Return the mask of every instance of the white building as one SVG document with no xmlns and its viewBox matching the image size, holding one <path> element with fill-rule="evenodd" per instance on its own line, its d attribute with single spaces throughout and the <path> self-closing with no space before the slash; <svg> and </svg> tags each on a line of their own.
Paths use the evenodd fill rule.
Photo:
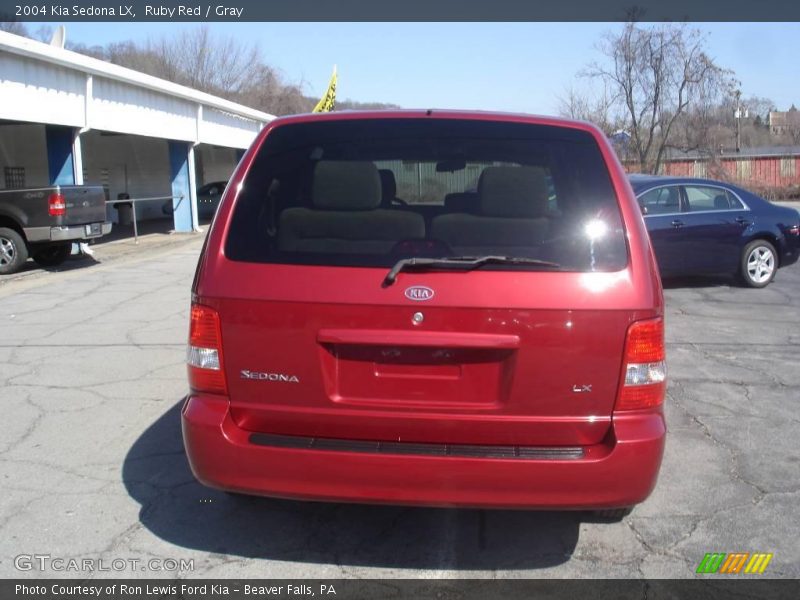
<svg viewBox="0 0 800 600">
<path fill-rule="evenodd" d="M 126 193 L 132 198 L 173 197 L 175 231 L 190 231 L 198 227 L 195 189 L 207 181 L 227 180 L 244 152 L 258 133 L 274 116 L 180 85 L 50 45 L 0 31 L 0 188 L 91 183 L 107 185 L 112 200 Z M 162 216 L 162 200 L 137 204 L 137 215 L 144 218 Z M 109 218 L 114 220 L 117 212 L 109 206 Z"/>
</svg>

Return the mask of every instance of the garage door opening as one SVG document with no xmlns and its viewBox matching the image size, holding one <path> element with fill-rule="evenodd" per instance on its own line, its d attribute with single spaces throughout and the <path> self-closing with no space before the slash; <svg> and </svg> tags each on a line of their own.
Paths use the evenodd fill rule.
<svg viewBox="0 0 800 600">
<path fill-rule="evenodd" d="M 90 131 L 81 135 L 84 183 L 107 186 L 109 199 L 113 202 L 107 206 L 107 218 L 114 223 L 117 235 L 127 233 L 132 235 L 134 203 L 123 201 L 135 199 L 135 212 L 138 223 L 150 230 L 167 232 L 174 228 L 172 213 L 164 210 L 164 204 L 171 206 L 172 186 L 167 140 L 147 137 L 99 131 Z"/>
</svg>

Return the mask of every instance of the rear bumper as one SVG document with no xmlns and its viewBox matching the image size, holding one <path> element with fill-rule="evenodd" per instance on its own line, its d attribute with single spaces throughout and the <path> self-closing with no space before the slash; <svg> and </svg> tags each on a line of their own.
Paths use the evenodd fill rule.
<svg viewBox="0 0 800 600">
<path fill-rule="evenodd" d="M 211 487 L 259 495 L 325 501 L 500 508 L 584 509 L 632 506 L 644 500 L 655 486 L 663 452 L 666 429 L 662 414 L 633 414 L 615 419 L 605 442 L 585 448 L 584 457 L 579 459 L 518 459 L 361 453 L 348 451 L 303 449 L 257 445 L 250 442 L 251 433 L 238 427 L 230 416 L 227 399 L 219 396 L 189 396 L 182 410 L 183 438 L 191 468 L 198 480 Z"/>
<path fill-rule="evenodd" d="M 113 225 L 109 222 L 82 225 L 47 227 L 39 227 L 25 228 L 24 232 L 27 240 L 32 243 L 45 242 L 56 242 L 97 238 L 110 233 Z"/>
</svg>

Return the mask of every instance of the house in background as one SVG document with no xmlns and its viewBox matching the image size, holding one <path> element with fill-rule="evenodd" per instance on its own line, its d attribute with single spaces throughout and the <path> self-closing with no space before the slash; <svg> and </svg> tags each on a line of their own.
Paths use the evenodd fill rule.
<svg viewBox="0 0 800 600">
<path fill-rule="evenodd" d="M 788 111 L 769 111 L 768 122 L 770 128 L 770 132 L 775 135 L 782 135 L 800 133 L 800 112 L 793 104 Z"/>
</svg>

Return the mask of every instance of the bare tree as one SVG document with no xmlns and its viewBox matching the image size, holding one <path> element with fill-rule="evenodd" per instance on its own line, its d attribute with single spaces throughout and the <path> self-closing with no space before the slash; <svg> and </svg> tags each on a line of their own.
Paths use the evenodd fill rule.
<svg viewBox="0 0 800 600">
<path fill-rule="evenodd" d="M 736 115 L 737 105 L 741 110 L 739 114 L 740 146 L 744 148 L 749 147 L 770 145 L 782 140 L 781 136 L 773 136 L 768 125 L 768 114 L 775 103 L 769 99 L 753 96 L 743 99 L 738 105 L 734 94 L 729 95 L 724 94 L 714 103 L 706 103 L 691 107 L 676 120 L 669 146 L 684 151 L 694 151 L 711 157 L 722 153 L 735 152 L 737 123 Z"/>
<path fill-rule="evenodd" d="M 303 95 L 304 83 L 290 84 L 286 83 L 282 74 L 272 67 L 263 64 L 253 68 L 248 84 L 237 96 L 237 101 L 247 105 L 262 109 L 277 115 L 295 114 L 299 113 L 310 112 L 317 101 Z"/>
<path fill-rule="evenodd" d="M 303 94 L 304 83 L 287 83 L 284 74 L 265 63 L 258 45 L 243 43 L 232 37 L 215 36 L 207 27 L 201 27 L 167 38 L 151 39 L 142 44 L 127 41 L 110 44 L 104 47 L 77 45 L 70 45 L 70 49 L 126 67 L 203 91 L 277 115 L 307 112 L 313 107 L 314 101 Z"/>
<path fill-rule="evenodd" d="M 614 97 L 609 92 L 607 86 L 603 85 L 600 91 L 593 90 L 583 93 L 579 92 L 573 87 L 566 89 L 564 96 L 559 97 L 559 114 L 564 117 L 587 121 L 596 125 L 608 135 L 614 134 L 623 124 L 620 119 L 616 116 L 614 108 Z"/>
<path fill-rule="evenodd" d="M 28 37 L 29 35 L 27 28 L 24 23 L 16 21 L 0 21 L 0 31 L 1 31 L 21 36 Z M 4 14 L 0 14 L 0 17 L 8 17 L 8 15 Z"/>
<path fill-rule="evenodd" d="M 360 102 L 349 99 L 339 100 L 337 97 L 335 111 L 352 110 L 382 110 L 397 109 L 401 108 L 399 105 L 390 103 L 376 102 Z"/>
<path fill-rule="evenodd" d="M 2 31 L 25 37 L 46 43 L 50 43 L 53 36 L 54 30 L 52 27 L 45 25 L 40 25 L 32 35 L 30 31 L 25 23 L 14 21 L 4 22 L 0 21 L 0 31 Z M 5 18 L 4 14 L 0 13 L 0 18 Z"/>
<path fill-rule="evenodd" d="M 705 51 L 705 38 L 702 33 L 683 24 L 665 24 L 646 27 L 630 21 L 619 34 L 607 33 L 597 48 L 607 59 L 605 63 L 593 62 L 583 74 L 591 78 L 602 81 L 612 95 L 613 105 L 624 122 L 630 138 L 630 145 L 643 171 L 658 172 L 668 147 L 676 140 L 676 126 L 683 115 L 692 112 L 701 131 L 707 131 L 710 120 L 709 109 L 730 91 L 731 72 L 718 66 Z"/>
<path fill-rule="evenodd" d="M 774 109 L 775 103 L 772 99 L 764 97 L 752 96 L 743 99 L 742 103 L 748 110 L 750 117 L 754 119 L 758 117 L 760 122 L 767 123 L 769 116 L 769 112 Z"/>
<path fill-rule="evenodd" d="M 199 27 L 173 36 L 150 40 L 143 44 L 124 42 L 109 44 L 104 51 L 106 60 L 204 91 L 224 95 L 241 93 L 248 84 L 252 70 L 264 62 L 259 47 L 254 44 L 246 44 L 232 37 L 214 36 L 208 27 Z"/>
<path fill-rule="evenodd" d="M 216 95 L 273 114 L 280 115 L 310 112 L 318 100 L 304 95 L 305 81 L 289 82 L 282 72 L 266 63 L 258 44 L 247 44 L 235 38 L 214 35 L 208 27 L 200 27 L 173 36 L 147 40 L 144 44 L 126 41 L 101 46 L 67 42 L 67 49 Z M 53 30 L 41 26 L 33 37 L 23 23 L 2 22 L 0 30 L 49 41 Z"/>
<path fill-rule="evenodd" d="M 55 32 L 54 28 L 48 25 L 40 25 L 31 37 L 34 39 L 44 43 L 50 44 Z"/>
<path fill-rule="evenodd" d="M 258 45 L 243 43 L 233 37 L 214 36 L 206 25 L 200 28 L 184 31 L 177 36 L 149 42 L 144 48 L 145 52 L 156 57 L 167 74 L 180 79 L 182 83 L 198 89 L 211 90 L 221 93 L 240 93 L 247 84 L 253 67 L 264 62 Z"/>
</svg>

